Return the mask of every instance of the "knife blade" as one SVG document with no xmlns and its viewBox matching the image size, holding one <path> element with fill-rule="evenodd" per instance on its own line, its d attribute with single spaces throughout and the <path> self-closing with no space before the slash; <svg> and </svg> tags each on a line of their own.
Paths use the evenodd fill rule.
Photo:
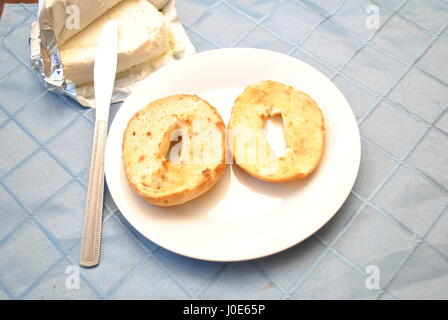
<svg viewBox="0 0 448 320">
<path fill-rule="evenodd" d="M 92 149 L 91 162 L 88 187 L 84 217 L 84 223 L 81 246 L 80 259 L 80 265 L 84 267 L 93 267 L 99 264 L 102 226 L 102 219 L 104 188 L 104 156 L 106 143 L 110 105 L 115 79 L 118 55 L 118 22 L 115 20 L 110 20 L 104 27 L 100 35 L 97 46 L 94 67 L 94 84 L 96 116 L 95 124 L 94 139 Z"/>
</svg>

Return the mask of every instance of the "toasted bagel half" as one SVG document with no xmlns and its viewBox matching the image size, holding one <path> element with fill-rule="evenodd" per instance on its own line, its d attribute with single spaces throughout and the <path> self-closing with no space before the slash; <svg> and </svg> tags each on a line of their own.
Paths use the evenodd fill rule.
<svg viewBox="0 0 448 320">
<path fill-rule="evenodd" d="M 248 86 L 245 90 L 236 100 L 232 110 L 232 115 L 228 128 L 229 146 L 236 164 L 252 176 L 268 182 L 282 182 L 305 178 L 315 170 L 319 163 L 323 153 L 325 141 L 325 127 L 323 114 L 315 101 L 305 93 L 286 85 L 273 81 L 264 81 L 260 83 Z M 270 146 L 263 128 L 265 121 L 269 116 L 281 115 L 283 120 L 286 151 L 282 157 L 277 158 Z"/>
<path fill-rule="evenodd" d="M 221 177 L 225 170 L 225 125 L 215 108 L 197 96 L 189 95 L 174 95 L 154 101 L 135 114 L 128 124 L 123 139 L 123 156 L 124 166 L 129 183 L 136 192 L 150 203 L 160 206 L 172 206 L 181 204 L 200 196 L 214 186 Z M 177 141 L 181 137 L 181 149 L 179 153 L 172 145 L 172 141 Z"/>
</svg>

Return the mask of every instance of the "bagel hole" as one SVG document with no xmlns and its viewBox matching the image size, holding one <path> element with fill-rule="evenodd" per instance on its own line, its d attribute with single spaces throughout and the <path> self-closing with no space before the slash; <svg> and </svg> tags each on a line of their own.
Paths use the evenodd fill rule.
<svg viewBox="0 0 448 320">
<path fill-rule="evenodd" d="M 178 164 L 181 162 L 182 148 L 182 135 L 180 134 L 176 136 L 171 140 L 170 146 L 167 153 L 166 159 L 172 163 L 174 164 Z"/>
<path fill-rule="evenodd" d="M 284 127 L 283 118 L 281 114 L 271 115 L 267 117 L 264 123 L 264 127 L 266 138 L 272 150 L 276 156 L 278 158 L 282 157 L 286 152 L 287 147 L 285 139 L 285 132 Z"/>
</svg>

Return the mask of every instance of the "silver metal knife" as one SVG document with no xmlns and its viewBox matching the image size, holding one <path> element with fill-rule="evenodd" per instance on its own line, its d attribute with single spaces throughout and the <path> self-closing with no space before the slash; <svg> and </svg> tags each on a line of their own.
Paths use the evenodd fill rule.
<svg viewBox="0 0 448 320">
<path fill-rule="evenodd" d="M 99 264 L 102 224 L 103 199 L 104 189 L 104 156 L 107 134 L 110 105 L 115 79 L 117 65 L 118 43 L 118 21 L 112 20 L 106 24 L 101 33 L 97 46 L 94 67 L 94 84 L 96 116 L 94 137 L 91 160 L 90 172 L 86 202 L 85 214 L 80 256 L 80 265 L 84 267 L 93 267 Z"/>
</svg>

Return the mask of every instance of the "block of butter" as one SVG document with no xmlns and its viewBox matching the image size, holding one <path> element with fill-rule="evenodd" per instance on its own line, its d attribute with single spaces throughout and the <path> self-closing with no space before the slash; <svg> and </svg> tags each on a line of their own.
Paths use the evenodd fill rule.
<svg viewBox="0 0 448 320">
<path fill-rule="evenodd" d="M 117 19 L 119 26 L 118 61 L 116 82 L 113 99 L 114 102 L 122 101 L 136 83 L 158 68 L 170 62 L 196 52 L 177 17 L 174 0 L 45 0 L 39 14 L 40 35 L 44 40 L 42 45 L 49 43 L 53 45 L 43 33 L 49 30 L 53 32 L 57 45 L 57 60 L 54 54 L 41 54 L 53 60 L 46 65 L 62 64 L 58 74 L 63 75 L 63 91 L 77 100 L 85 106 L 93 106 L 93 73 L 97 42 L 104 26 L 110 19 Z"/>
<path fill-rule="evenodd" d="M 82 30 L 88 25 L 108 10 L 119 3 L 122 0 L 90 0 L 86 1 L 72 0 L 45 0 L 43 3 L 43 7 L 39 16 L 39 20 L 41 25 L 51 26 L 57 41 L 59 45 L 61 45 L 76 34 Z"/>
<path fill-rule="evenodd" d="M 93 81 L 93 68 L 97 43 L 101 32 L 108 20 L 114 19 L 118 20 L 119 30 L 118 59 L 117 73 L 120 73 L 134 66 L 157 58 L 168 51 L 172 48 L 171 31 L 162 13 L 146 0 L 124 0 L 116 5 L 92 22 L 82 30 L 60 46 L 61 59 L 66 77 L 78 85 Z"/>
</svg>

